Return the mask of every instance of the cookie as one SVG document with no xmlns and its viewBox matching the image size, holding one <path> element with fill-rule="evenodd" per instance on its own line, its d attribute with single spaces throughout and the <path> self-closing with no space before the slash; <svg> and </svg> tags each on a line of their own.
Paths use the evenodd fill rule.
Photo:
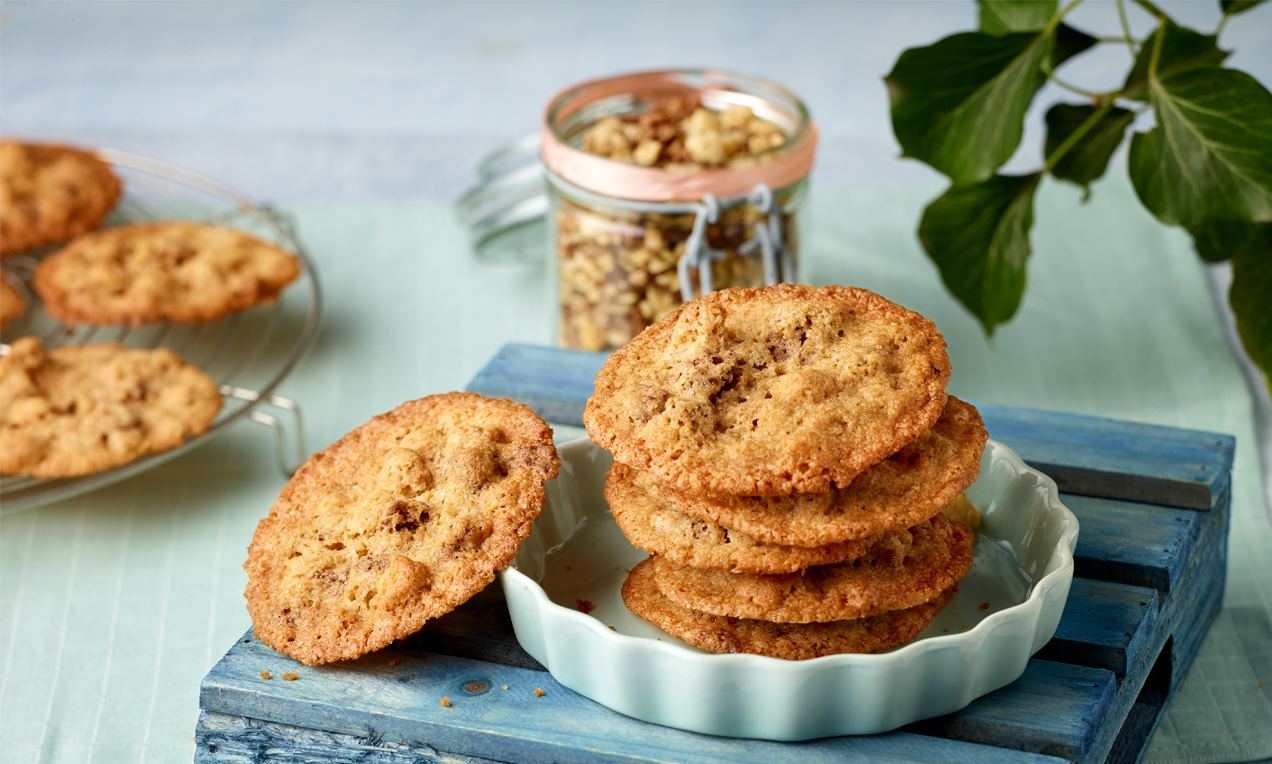
<svg viewBox="0 0 1272 764">
<path fill-rule="evenodd" d="M 57 243 L 96 228 L 116 205 L 121 194 L 121 183 L 107 163 L 91 152 L 67 146 L 0 140 L 0 256 L 8 256 L 46 245 Z"/>
<path fill-rule="evenodd" d="M 0 268 L 0 330 L 4 329 L 10 321 L 24 314 L 27 306 L 25 300 L 20 292 L 9 280 L 10 276 L 4 269 Z"/>
<path fill-rule="evenodd" d="M 8 354 L 0 359 L 0 473 L 46 478 L 80 476 L 124 464 L 146 454 L 169 450 L 206 431 L 221 408 L 222 398 L 215 381 L 168 349 L 134 349 L 115 342 L 63 347 L 49 351 L 33 336 L 13 341 Z"/>
<path fill-rule="evenodd" d="M 866 618 L 818 623 L 782 623 L 717 616 L 683 607 L 663 595 L 655 582 L 652 559 L 641 562 L 631 571 L 622 588 L 622 595 L 625 605 L 640 617 L 686 643 L 714 653 L 747 653 L 792 660 L 802 660 L 843 653 L 877 653 L 908 643 L 920 634 L 958 591 L 953 586 L 927 602 L 905 610 L 894 611 Z"/>
<path fill-rule="evenodd" d="M 700 570 L 655 556 L 653 566 L 658 587 L 663 594 L 682 606 L 714 615 L 788 623 L 822 622 L 861 618 L 915 606 L 932 599 L 964 577 L 972 566 L 972 531 L 939 515 L 911 530 L 912 544 L 875 544 L 868 555 L 849 562 L 811 568 L 795 573 L 777 575 L 745 574 Z"/>
<path fill-rule="evenodd" d="M 686 303 L 612 354 L 596 377 L 595 392 L 587 402 L 583 421 L 593 440 L 624 463 L 652 473 L 657 480 L 689 494 L 785 495 L 794 492 L 821 492 L 850 483 L 859 473 L 895 452 L 935 423 L 945 405 L 950 366 L 944 340 L 931 321 L 862 288 L 781 284 L 771 287 L 726 289 Z"/>
<path fill-rule="evenodd" d="M 449 393 L 411 401 L 364 424 L 306 462 L 287 485 L 255 533 L 244 568 L 250 578 L 245 594 L 256 637 L 308 665 L 355 658 L 418 631 L 427 620 L 443 615 L 481 591 L 518 551 L 545 499 L 544 481 L 555 477 L 560 464 L 549 427 L 528 408 L 507 400 L 492 400 L 470 393 Z"/>
<path fill-rule="evenodd" d="M 160 322 L 189 323 L 210 322 L 227 314 L 270 302 L 301 273 L 299 261 L 292 254 L 234 228 L 185 222 L 144 224 L 114 227 L 82 236 L 41 262 L 36 270 L 33 285 L 48 313 L 64 323 L 135 326 Z"/>
<path fill-rule="evenodd" d="M 893 455 L 866 470 L 845 487 L 814 494 L 800 493 L 782 497 L 696 496 L 661 485 L 657 487 L 666 500 L 691 515 L 748 534 L 760 542 L 804 546 L 820 546 L 851 539 L 868 538 L 884 532 L 912 527 L 936 514 L 976 480 L 987 435 L 981 417 L 973 406 L 951 396 L 936 424 Z"/>
<path fill-rule="evenodd" d="M 795 572 L 809 567 L 838 563 L 862 557 L 880 537 L 841 542 L 818 547 L 800 547 L 759 542 L 744 533 L 723 527 L 686 514 L 662 498 L 649 475 L 615 461 L 607 472 L 604 494 L 618 527 L 632 543 L 648 552 L 681 564 L 703 569 L 733 572 L 774 574 Z M 903 531 L 882 535 L 893 537 L 896 542 L 902 543 Z"/>
</svg>

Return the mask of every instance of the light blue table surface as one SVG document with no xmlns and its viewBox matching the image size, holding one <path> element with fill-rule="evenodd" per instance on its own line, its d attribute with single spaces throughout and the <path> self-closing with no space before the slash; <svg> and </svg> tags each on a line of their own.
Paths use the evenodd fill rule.
<svg viewBox="0 0 1272 764">
<path fill-rule="evenodd" d="M 1136 209 L 1124 178 L 1112 177 L 1087 209 L 1064 187 L 1048 189 L 1036 223 L 1031 285 L 1019 321 L 986 344 L 965 312 L 944 295 L 913 240 L 920 207 L 941 188 L 939 176 L 918 163 L 898 159 L 881 79 L 900 51 L 975 26 L 972 2 L 950 2 L 686 3 L 0 2 L 0 134 L 122 148 L 177 163 L 296 213 L 331 299 L 318 346 L 283 391 L 303 401 L 313 449 L 407 398 L 460 387 L 504 341 L 547 342 L 547 301 L 541 269 L 474 265 L 448 206 L 473 180 L 472 168 L 483 154 L 535 128 L 546 98 L 570 82 L 623 71 L 674 66 L 714 66 L 758 73 L 789 86 L 807 101 L 824 134 L 813 184 L 818 190 L 807 281 L 863 284 L 932 316 L 951 340 L 955 393 L 993 400 L 1237 432 L 1243 538 L 1233 541 L 1241 556 L 1271 558 L 1252 412 L 1262 409 L 1267 442 L 1267 400 L 1253 397 L 1223 343 L 1222 316 L 1209 297 L 1224 288 L 1225 269 L 1205 273 L 1187 254 L 1187 239 L 1139 217 L 1127 228 L 1109 210 Z M 246 626 L 240 566 L 251 528 L 281 487 L 267 436 L 243 423 L 193 454 L 101 492 L 0 520 L 0 761 L 187 761 L 192 751 L 199 679 Z M 1203 650 L 1207 668 L 1151 749 L 1150 761 L 1233 761 L 1272 756 L 1272 732 L 1238 728 L 1272 706 L 1272 690 L 1245 688 L 1242 670 L 1272 680 L 1267 566 L 1234 571 L 1244 600 L 1229 603 L 1224 640 Z M 1076 300 L 1096 322 L 1125 318 L 1125 310 L 1090 301 L 1113 290 L 1102 278 L 1129 279 L 1128 305 L 1151 305 L 1159 288 L 1181 306 L 1172 324 L 1184 339 L 1176 350 L 1158 329 L 1145 335 L 1149 349 L 1119 345 L 1142 335 L 1103 325 L 1098 347 L 1128 364 L 1096 381 L 1073 323 L 1044 345 L 1072 362 L 1036 360 L 1034 378 L 996 371 L 1032 359 L 1028 332 L 1057 324 L 1047 315 Z M 1082 260 L 1102 239 L 1065 228 L 1092 222 L 1108 229 L 1112 250 L 1169 252 L 1169 266 L 1142 282 L 1119 265 L 1076 279 L 1081 295 L 1065 295 L 1064 256 Z M 1221 43 L 1237 50 L 1228 63 L 1272 83 L 1272 8 L 1264 6 L 1229 24 Z M 1094 86 L 1115 85 L 1128 61 L 1125 48 L 1107 46 L 1065 70 L 1068 78 Z M 1131 385 L 1143 368 L 1177 351 L 1210 368 L 1186 371 L 1138 394 Z M 1009 170 L 1038 165 L 1045 107 L 1030 111 L 1024 141 Z M 1114 33 L 1115 5 L 1091 0 L 1069 17 L 1076 26 Z M 1182 22 L 1213 28 L 1216 2 L 1161 2 Z M 1064 95 L 1048 84 L 1037 100 L 1044 105 Z M 834 204 L 861 205 L 854 213 L 836 216 Z M 1132 10 L 1136 30 L 1149 27 L 1145 14 Z M 1101 211 L 1101 192 L 1119 201 Z M 400 301 L 400 319 L 382 297 Z"/>
</svg>

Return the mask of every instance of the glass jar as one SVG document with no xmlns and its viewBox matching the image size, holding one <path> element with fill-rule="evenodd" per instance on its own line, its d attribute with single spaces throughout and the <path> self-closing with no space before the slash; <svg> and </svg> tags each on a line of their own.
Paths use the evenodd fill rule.
<svg viewBox="0 0 1272 764">
<path fill-rule="evenodd" d="M 687 300 L 714 289 L 795 281 L 799 247 L 800 210 L 805 200 L 818 133 L 803 104 L 788 91 L 764 80 L 725 72 L 680 70 L 636 74 L 585 83 L 564 91 L 550 102 L 542 128 L 541 150 L 549 196 L 548 230 L 550 259 L 555 265 L 558 345 L 595 352 L 616 349 Z M 632 124 L 655 105 L 676 97 L 693 99 L 718 116 L 730 107 L 746 106 L 757 119 L 781 130 L 781 143 L 738 157 L 726 167 L 704 167 L 683 162 L 653 166 L 618 161 L 582 150 L 585 135 L 603 119 L 617 117 Z"/>
</svg>

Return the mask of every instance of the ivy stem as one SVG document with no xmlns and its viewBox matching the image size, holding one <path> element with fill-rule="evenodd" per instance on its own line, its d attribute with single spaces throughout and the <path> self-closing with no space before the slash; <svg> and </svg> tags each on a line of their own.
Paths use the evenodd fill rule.
<svg viewBox="0 0 1272 764">
<path fill-rule="evenodd" d="M 1099 122 L 1112 106 L 1111 102 L 1107 103 L 1097 109 L 1052 152 L 1047 158 L 1043 172 L 1049 172 L 1061 158 Z"/>
<path fill-rule="evenodd" d="M 1157 69 L 1165 35 L 1166 33 L 1165 20 L 1159 27 L 1154 38 L 1154 43 L 1150 58 L 1147 75 L 1150 82 L 1155 82 L 1157 78 Z"/>
<path fill-rule="evenodd" d="M 1214 35 L 1217 38 L 1222 33 L 1232 14 L 1227 11 L 1225 11 L 1215 30 Z"/>
<path fill-rule="evenodd" d="M 1138 57 L 1138 47 L 1137 42 L 1133 38 L 1126 12 L 1124 0 L 1117 0 L 1116 5 L 1120 23 L 1132 58 Z"/>
<path fill-rule="evenodd" d="M 1064 81 L 1055 76 L 1050 67 L 1046 67 L 1042 70 L 1049 81 L 1064 89 L 1087 98 L 1104 102 L 1109 100 L 1121 94 L 1120 90 L 1104 92 L 1097 92 L 1088 90 Z"/>
<path fill-rule="evenodd" d="M 1150 0 L 1134 0 L 1135 3 L 1143 8 L 1155 17 L 1160 21 L 1167 22 L 1171 21 L 1170 17 Z"/>
<path fill-rule="evenodd" d="M 1069 4 L 1060 10 L 1057 14 L 1052 17 L 1042 31 L 1042 34 L 1051 34 L 1061 22 L 1064 17 L 1077 6 L 1081 4 L 1084 0 L 1073 0 Z"/>
</svg>

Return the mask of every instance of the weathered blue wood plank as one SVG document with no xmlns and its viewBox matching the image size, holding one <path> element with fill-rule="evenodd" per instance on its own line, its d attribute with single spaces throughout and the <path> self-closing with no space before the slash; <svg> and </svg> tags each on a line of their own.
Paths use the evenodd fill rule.
<svg viewBox="0 0 1272 764">
<path fill-rule="evenodd" d="M 536 345 L 506 344 L 473 379 L 466 389 L 490 397 L 506 397 L 530 406 L 547 422 L 581 426 L 585 401 L 594 391 L 594 376 L 604 362 L 605 354 L 576 351 Z"/>
<path fill-rule="evenodd" d="M 1066 494 L 1061 494 L 1061 500 L 1078 518 L 1081 530 L 1075 556 L 1075 575 L 1087 579 L 1110 581 L 1158 589 L 1169 593 L 1177 584 L 1198 537 L 1205 515 L 1196 511 L 1175 509 L 1146 504 Z"/>
<path fill-rule="evenodd" d="M 1033 659 L 1016 682 L 979 699 L 964 709 L 953 714 L 908 725 L 906 730 L 948 739 L 953 739 L 1082 761 L 1086 757 L 1111 706 L 1117 687 L 1116 676 L 1106 670 Z"/>
<path fill-rule="evenodd" d="M 1235 439 L 1228 435 L 991 404 L 977 404 L 991 436 L 1013 447 L 1025 461 L 1051 476 L 1065 492 L 1197 509 L 1210 509 L 1229 484 Z"/>
<path fill-rule="evenodd" d="M 1154 589 L 1076 578 L 1073 582 L 1063 615 L 1053 639 L 1035 655 L 1040 659 L 1106 669 L 1121 677 L 1126 676 L 1145 648 L 1157 625 L 1158 607 L 1158 592 Z"/>
<path fill-rule="evenodd" d="M 723 761 L 745 763 L 794 762 L 1026 762 L 1030 764 L 1060 764 L 1055 758 L 1036 757 L 950 740 L 936 740 L 906 733 L 788 743 L 712 737 L 644 723 L 615 713 L 557 684 L 549 674 L 459 658 L 389 648 L 360 659 L 322 667 L 304 667 L 247 634 L 241 639 L 203 681 L 200 705 L 204 710 L 386 742 L 401 743 L 409 748 L 502 761 L 525 762 L 683 762 L 690 764 Z M 280 679 L 289 670 L 300 674 L 295 682 Z M 449 698 L 450 708 L 438 704 L 443 695 Z M 260 726 L 241 725 L 260 735 Z M 535 687 L 545 690 L 542 697 L 532 694 Z M 269 671 L 272 679 L 262 679 L 259 672 Z"/>
<path fill-rule="evenodd" d="M 1234 439 L 1227 435 L 1118 421 L 1102 418 L 989 404 L 977 404 L 991 436 L 1015 449 L 1024 460 L 1054 478 L 1064 492 L 1196 509 L 1210 509 L 1227 486 L 1232 464 Z M 581 426 L 585 401 L 592 394 L 594 376 L 606 356 L 541 346 L 506 344 L 472 381 L 467 389 L 486 395 L 511 398 L 531 406 L 550 422 Z"/>
</svg>

